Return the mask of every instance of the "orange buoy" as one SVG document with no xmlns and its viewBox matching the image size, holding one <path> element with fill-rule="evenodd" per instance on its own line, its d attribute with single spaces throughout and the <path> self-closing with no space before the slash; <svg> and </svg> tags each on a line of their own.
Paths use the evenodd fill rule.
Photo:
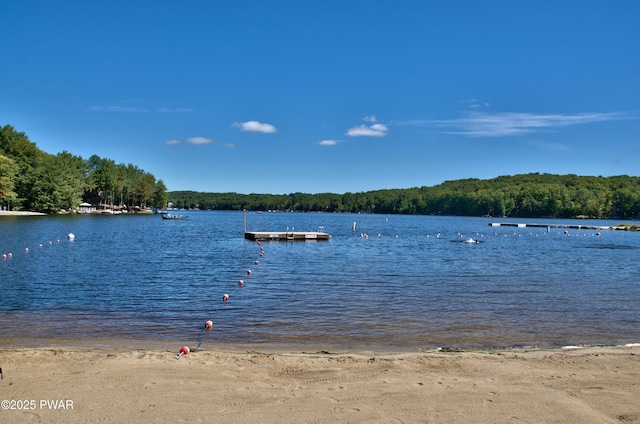
<svg viewBox="0 0 640 424">
<path fill-rule="evenodd" d="M 205 322 L 205 329 L 208 330 L 212 329 L 213 323 L 213 321 L 209 320 Z"/>
<path fill-rule="evenodd" d="M 229 295 L 227 294 L 223 294 L 223 301 L 226 302 L 229 300 Z"/>
</svg>

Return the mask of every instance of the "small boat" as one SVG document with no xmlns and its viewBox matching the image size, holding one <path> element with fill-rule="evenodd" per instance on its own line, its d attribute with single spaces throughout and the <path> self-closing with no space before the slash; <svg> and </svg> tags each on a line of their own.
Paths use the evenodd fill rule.
<svg viewBox="0 0 640 424">
<path fill-rule="evenodd" d="M 162 215 L 162 219 L 165 220 L 183 220 L 187 219 L 187 216 L 181 215 L 173 215 L 169 213 L 163 213 Z"/>
</svg>

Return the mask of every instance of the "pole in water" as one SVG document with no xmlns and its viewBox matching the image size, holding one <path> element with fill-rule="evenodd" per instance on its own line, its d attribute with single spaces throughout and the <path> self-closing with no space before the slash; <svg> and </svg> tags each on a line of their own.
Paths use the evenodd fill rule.
<svg viewBox="0 0 640 424">
<path fill-rule="evenodd" d="M 356 231 L 356 227 L 357 223 L 354 221 L 352 224 L 352 231 Z"/>
</svg>

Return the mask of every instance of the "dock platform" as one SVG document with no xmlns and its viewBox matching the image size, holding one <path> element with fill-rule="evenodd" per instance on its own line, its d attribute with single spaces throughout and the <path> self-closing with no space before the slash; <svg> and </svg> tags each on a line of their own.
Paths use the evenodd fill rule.
<svg viewBox="0 0 640 424">
<path fill-rule="evenodd" d="M 257 241 L 315 241 L 328 240 L 331 238 L 331 234 L 320 232 L 296 232 L 284 231 L 282 232 L 245 232 L 244 235 L 245 239 Z"/>
</svg>

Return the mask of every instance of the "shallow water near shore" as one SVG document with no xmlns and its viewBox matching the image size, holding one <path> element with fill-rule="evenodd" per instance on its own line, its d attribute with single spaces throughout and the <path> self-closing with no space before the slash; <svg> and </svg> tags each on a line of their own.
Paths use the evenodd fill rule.
<svg viewBox="0 0 640 424">
<path fill-rule="evenodd" d="M 316 231 L 321 227 L 333 237 L 328 241 L 254 243 L 243 238 L 243 212 L 207 211 L 181 211 L 189 218 L 183 221 L 164 221 L 157 215 L 11 217 L 0 218 L 0 252 L 13 254 L 0 262 L 0 344 L 36 345 L 54 340 L 94 341 L 127 340 L 151 343 L 163 340 L 183 340 L 188 345 L 298 346 L 329 350 L 360 349 L 401 350 L 429 349 L 437 347 L 476 348 L 531 347 L 550 348 L 568 345 L 611 345 L 640 342 L 640 232 L 600 230 L 549 228 L 490 227 L 491 222 L 597 225 L 615 225 L 621 221 L 529 220 L 419 216 L 267 212 L 246 214 L 248 231 Z M 203 331 L 205 320 L 214 320 L 212 331 Z M 480 243 L 465 243 L 470 237 Z"/>
</svg>

